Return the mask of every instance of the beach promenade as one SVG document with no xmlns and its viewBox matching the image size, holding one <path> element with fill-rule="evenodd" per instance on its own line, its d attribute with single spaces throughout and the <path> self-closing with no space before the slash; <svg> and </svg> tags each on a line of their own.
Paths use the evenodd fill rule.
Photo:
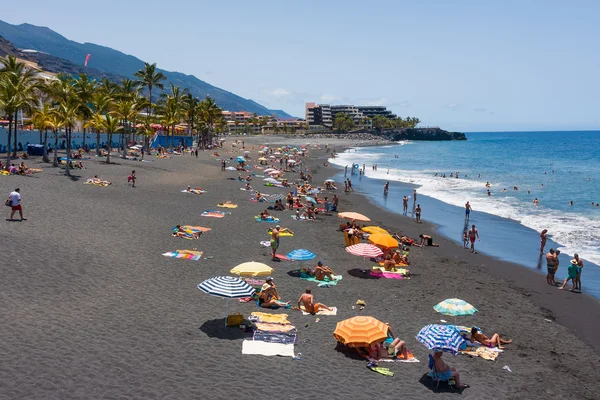
<svg viewBox="0 0 600 400">
<path fill-rule="evenodd" d="M 0 399 L 187 399 L 257 397 L 267 399 L 426 399 L 430 398 L 501 399 L 598 399 L 600 347 L 594 340 L 600 327 L 598 301 L 583 295 L 553 296 L 538 274 L 479 254 L 472 256 L 449 240 L 436 236 L 440 248 L 411 248 L 411 280 L 365 279 L 348 274 L 348 270 L 370 268 L 372 263 L 345 252 L 343 234 L 336 229 L 342 221 L 334 215 L 303 222 L 291 219 L 292 211 L 271 212 L 296 235 L 281 238 L 279 254 L 306 248 L 317 255 L 310 266 L 321 260 L 344 278 L 335 286 L 323 288 L 288 274 L 299 267 L 299 262 L 272 262 L 268 249 L 258 243 L 269 239 L 267 224 L 253 220 L 267 204 L 250 202 L 251 193 L 240 190 L 242 183 L 226 179 L 239 173 L 220 170 L 219 159 L 206 150 L 198 158 L 188 155 L 162 159 L 147 157 L 148 162 L 113 159 L 117 164 L 107 165 L 92 157 L 72 180 L 36 159 L 26 161 L 29 166 L 45 170 L 32 176 L 0 176 L 0 193 L 6 195 L 19 186 L 26 222 L 9 222 L 1 218 L 2 286 L 0 293 L 0 355 Z M 265 310 L 275 314 L 286 313 L 299 331 L 295 350 L 303 359 L 242 355 L 242 340 L 248 336 L 239 328 L 224 328 L 225 300 L 202 293 L 195 285 L 208 278 L 228 274 L 231 268 L 245 261 L 264 262 L 274 268 L 273 278 L 283 299 L 294 304 L 308 286 L 319 302 L 339 308 L 337 316 L 305 316 L 294 310 Z M 465 299 L 480 310 L 472 317 L 457 317 L 457 324 L 481 327 L 487 335 L 495 332 L 514 340 L 495 361 L 445 354 L 445 362 L 459 370 L 468 390 L 450 392 L 442 382 L 438 389 L 427 375 L 428 351 L 414 337 L 424 325 L 454 318 L 435 313 L 432 306 L 447 298 Z M 333 332 L 338 321 L 357 315 L 368 315 L 388 323 L 421 363 L 391 363 L 384 365 L 396 374 L 392 378 L 368 370 L 364 359 L 337 351 Z M 356 211 L 371 217 L 373 224 L 417 238 L 420 233 L 435 235 L 433 224 L 415 224 L 413 220 L 386 212 L 356 193 L 345 196 L 338 181 L 339 211 Z M 339 149 L 351 143 L 324 138 L 319 149 L 310 149 L 303 162 L 312 169 L 313 183 L 319 185 L 338 171 L 324 165 L 324 143 Z M 177 225 L 201 225 L 213 229 L 192 242 L 171 236 L 172 228 Z M 244 137 L 246 147 L 255 161 L 259 144 L 296 144 L 300 141 L 273 137 Z M 223 218 L 202 218 L 199 213 L 227 200 L 239 205 Z M 162 257 L 165 252 L 192 247 L 204 252 L 200 262 Z M 254 302 L 244 303 L 229 301 L 229 313 L 263 311 Z M 261 178 L 255 178 L 251 185 L 264 193 L 287 193 L 283 188 L 265 187 Z M 242 155 L 239 146 L 230 154 L 232 138 L 218 151 L 225 157 Z M 113 183 L 106 187 L 83 184 L 94 175 Z M 207 193 L 197 196 L 180 192 L 188 186 L 203 188 Z M 127 185 L 127 176 L 136 169 L 136 189 Z M 359 298 L 367 303 L 363 311 L 353 307 Z"/>
</svg>

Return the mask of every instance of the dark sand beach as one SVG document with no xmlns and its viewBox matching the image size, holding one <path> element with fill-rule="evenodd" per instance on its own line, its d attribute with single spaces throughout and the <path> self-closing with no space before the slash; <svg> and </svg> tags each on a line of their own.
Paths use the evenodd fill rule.
<svg viewBox="0 0 600 400">
<path fill-rule="evenodd" d="M 479 254 L 473 256 L 446 238 L 435 237 L 441 248 L 411 249 L 411 280 L 363 279 L 348 274 L 348 270 L 368 268 L 373 264 L 345 252 L 342 233 L 336 230 L 341 220 L 334 215 L 306 223 L 290 219 L 291 211 L 274 212 L 296 236 L 281 238 L 280 254 L 302 247 L 313 252 L 344 278 L 336 287 L 322 288 L 287 274 L 300 266 L 292 262 L 271 263 L 267 248 L 258 243 L 267 239 L 268 224 L 253 221 L 266 204 L 249 202 L 250 193 L 239 190 L 241 183 L 225 179 L 237 176 L 237 172 L 221 172 L 219 163 L 209 150 L 196 158 L 189 155 L 143 162 L 114 159 L 117 164 L 105 165 L 97 160 L 83 161 L 88 169 L 73 172 L 78 178 L 69 179 L 58 170 L 28 159 L 28 166 L 45 168 L 43 172 L 29 177 L 0 176 L 0 193 L 6 194 L 20 186 L 26 222 L 1 221 L 2 277 L 0 343 L 0 399 L 91 399 L 110 398 L 185 399 L 259 397 L 270 399 L 394 399 L 398 398 L 599 399 L 600 347 L 596 339 L 600 326 L 600 309 L 597 299 L 568 292 L 559 297 L 535 272 Z M 202 293 L 195 286 L 206 278 L 228 274 L 231 268 L 245 261 L 261 261 L 275 268 L 274 279 L 283 298 L 294 303 L 308 286 L 318 301 L 338 308 L 338 316 L 304 316 L 293 310 L 266 311 L 286 314 L 299 331 L 296 351 L 303 359 L 242 355 L 242 341 L 246 336 L 239 328 L 224 328 L 225 300 Z M 438 389 L 426 375 L 428 351 L 414 338 L 422 326 L 451 319 L 435 312 L 432 305 L 451 297 L 463 298 L 480 310 L 472 317 L 458 317 L 456 322 L 513 339 L 496 361 L 445 354 L 446 362 L 460 371 L 462 380 L 472 387 L 451 392 L 443 382 Z M 361 313 L 389 323 L 421 363 L 386 363 L 396 376 L 382 376 L 366 369 L 366 361 L 337 351 L 332 334 L 338 321 Z M 346 195 L 339 189 L 340 211 L 357 211 L 369 216 L 376 225 L 413 236 L 435 232 L 433 224 L 420 224 L 376 207 L 360 194 Z M 305 162 L 314 167 L 313 182 L 320 184 L 337 170 L 322 166 L 324 150 L 311 150 Z M 196 241 L 172 238 L 171 228 L 180 223 L 213 228 Z M 199 262 L 162 257 L 162 252 L 195 247 L 205 255 Z M 228 200 L 240 206 L 222 219 L 201 217 L 200 213 Z M 242 303 L 230 301 L 230 312 L 249 313 L 261 310 L 253 303 Z M 246 148 L 269 142 L 293 143 L 286 138 L 245 138 Z M 114 183 L 107 187 L 84 185 L 85 180 L 95 175 Z M 180 193 L 189 185 L 207 190 L 202 196 Z M 138 174 L 137 188 L 129 187 L 126 179 L 133 168 Z M 352 307 L 358 298 L 367 302 L 364 311 Z M 351 143 L 326 139 L 330 146 L 341 147 Z M 284 189 L 261 187 L 265 193 L 284 193 Z"/>
</svg>

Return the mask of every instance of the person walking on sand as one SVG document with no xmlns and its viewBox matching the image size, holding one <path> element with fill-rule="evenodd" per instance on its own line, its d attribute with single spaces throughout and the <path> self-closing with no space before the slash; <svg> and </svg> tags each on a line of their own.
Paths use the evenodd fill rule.
<svg viewBox="0 0 600 400">
<path fill-rule="evenodd" d="M 559 290 L 563 290 L 570 279 L 572 282 L 572 287 L 571 291 L 576 291 L 578 287 L 577 280 L 580 275 L 580 270 L 583 266 L 583 262 L 579 258 L 578 254 L 574 254 L 574 259 L 572 259 L 568 268 L 568 274 Z M 581 268 L 580 266 L 581 263 Z"/>
<path fill-rule="evenodd" d="M 418 204 L 415 210 L 416 221 L 417 223 L 421 223 L 421 209 L 420 204 Z"/>
<path fill-rule="evenodd" d="M 271 238 L 270 243 L 272 250 L 272 260 L 275 261 L 280 261 L 277 257 L 276 252 L 279 246 L 280 241 L 279 240 L 279 230 L 280 226 L 278 224 L 271 232 Z"/>
<path fill-rule="evenodd" d="M 407 196 L 404 196 L 403 199 L 403 215 L 405 216 L 407 215 L 408 207 L 408 202 L 409 200 Z"/>
<path fill-rule="evenodd" d="M 471 247 L 470 249 L 472 253 L 476 253 L 475 248 L 475 239 L 480 240 L 479 234 L 477 228 L 476 230 L 476 225 L 475 227 L 474 223 L 469 231 L 469 239 L 471 243 Z"/>
<path fill-rule="evenodd" d="M 348 185 L 348 190 L 354 192 L 354 189 L 353 189 L 351 180 L 348 177 L 347 181 Z"/>
<path fill-rule="evenodd" d="M 133 170 L 128 178 L 128 182 L 131 182 L 133 187 L 135 188 L 135 182 L 137 178 L 136 178 L 135 174 L 135 170 Z"/>
<path fill-rule="evenodd" d="M 545 229 L 541 231 L 540 236 L 540 254 L 543 254 L 547 239 L 547 235 L 548 229 Z"/>
<path fill-rule="evenodd" d="M 552 279 L 556 271 L 556 261 L 557 261 L 554 249 L 552 247 L 546 255 L 547 267 L 547 271 L 546 280 L 547 284 L 553 285 L 555 286 L 556 284 Z"/>
<path fill-rule="evenodd" d="M 389 182 L 386 182 L 385 186 L 384 187 L 384 195 L 387 195 L 389 190 Z"/>
<path fill-rule="evenodd" d="M 10 201 L 11 210 L 11 214 L 9 220 L 10 221 L 14 221 L 14 216 L 17 211 L 18 211 L 22 221 L 27 220 L 23 216 L 21 201 L 20 189 L 16 188 L 13 192 L 10 193 L 7 201 L 7 205 L 8 205 Z"/>
</svg>

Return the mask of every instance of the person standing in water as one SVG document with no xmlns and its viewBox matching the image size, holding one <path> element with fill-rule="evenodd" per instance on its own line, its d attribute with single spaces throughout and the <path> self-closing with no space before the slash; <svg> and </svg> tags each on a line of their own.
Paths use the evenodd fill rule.
<svg viewBox="0 0 600 400">
<path fill-rule="evenodd" d="M 416 222 L 419 223 L 421 223 L 421 209 L 420 204 L 418 204 L 415 209 Z"/>
<path fill-rule="evenodd" d="M 387 195 L 389 190 L 389 182 L 386 182 L 385 186 L 384 187 L 384 195 Z"/>
<path fill-rule="evenodd" d="M 465 218 L 467 222 L 470 218 L 471 206 L 468 200 L 465 205 Z"/>
<path fill-rule="evenodd" d="M 403 215 L 406 216 L 407 214 L 408 208 L 408 204 L 409 200 L 407 196 L 404 196 L 403 199 Z"/>
</svg>

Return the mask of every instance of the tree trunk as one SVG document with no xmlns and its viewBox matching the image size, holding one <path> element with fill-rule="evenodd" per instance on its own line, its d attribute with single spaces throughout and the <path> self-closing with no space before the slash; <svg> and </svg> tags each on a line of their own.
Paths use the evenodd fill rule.
<svg viewBox="0 0 600 400">
<path fill-rule="evenodd" d="M 18 115 L 17 111 L 15 111 L 14 118 L 14 122 L 13 139 L 14 143 L 13 144 L 13 153 L 12 157 L 17 159 L 17 152 L 18 128 Z"/>
<path fill-rule="evenodd" d="M 12 117 L 10 113 L 9 114 L 9 128 L 7 142 L 7 157 L 6 168 L 10 167 L 11 153 L 12 130 Z"/>
<path fill-rule="evenodd" d="M 127 139 L 128 131 L 127 126 L 128 128 L 127 121 L 126 119 L 124 122 L 124 126 L 125 130 L 122 135 L 123 139 L 123 153 L 122 158 L 125 159 L 126 159 L 127 155 Z"/>
<path fill-rule="evenodd" d="M 47 163 L 49 160 L 47 151 L 48 133 L 47 128 L 44 133 L 43 140 L 43 161 Z"/>
<path fill-rule="evenodd" d="M 43 139 L 42 136 L 42 131 L 40 128 L 39 133 L 39 143 L 41 144 Z"/>
<path fill-rule="evenodd" d="M 86 121 L 87 120 L 83 119 L 83 133 L 82 148 L 85 148 L 86 142 L 86 129 L 85 127 Z"/>
<path fill-rule="evenodd" d="M 67 141 L 66 150 L 66 167 L 65 171 L 66 175 L 70 176 L 70 172 L 71 152 L 71 129 L 70 127 L 66 127 L 66 137 Z"/>
<path fill-rule="evenodd" d="M 54 167 L 58 167 L 59 166 L 58 161 L 58 130 L 55 130 L 54 133 L 55 142 L 54 140 L 53 159 L 53 165 Z"/>
<path fill-rule="evenodd" d="M 109 164 L 110 162 L 110 155 L 112 144 L 112 133 L 109 133 L 108 136 L 107 154 L 107 156 L 106 163 Z"/>
<path fill-rule="evenodd" d="M 100 132 L 97 132 L 96 135 L 96 155 L 99 156 L 100 156 Z"/>
</svg>

